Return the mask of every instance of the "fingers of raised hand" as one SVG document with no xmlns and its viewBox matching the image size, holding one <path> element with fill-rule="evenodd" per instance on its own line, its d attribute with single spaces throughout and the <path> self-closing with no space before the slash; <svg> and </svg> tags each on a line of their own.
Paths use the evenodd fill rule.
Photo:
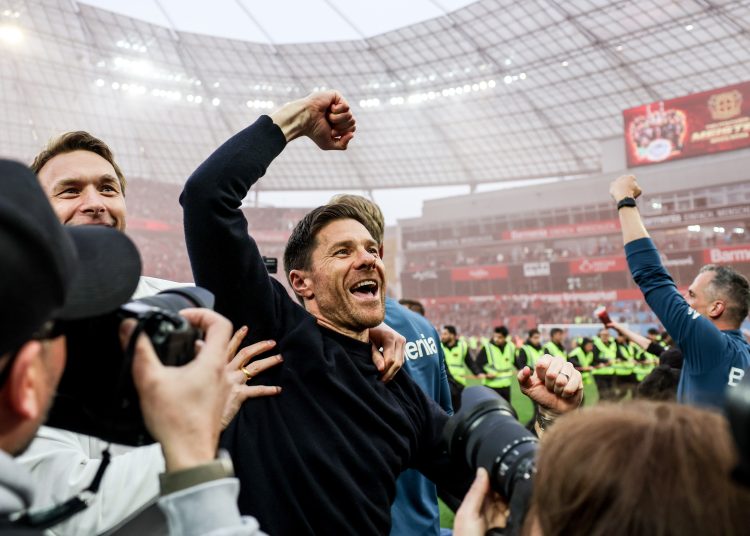
<svg viewBox="0 0 750 536">
<path fill-rule="evenodd" d="M 252 398 L 257 398 L 269 396 L 274 396 L 280 394 L 282 390 L 282 388 L 278 386 L 271 386 L 260 385 L 256 386 L 241 386 L 241 400 L 243 401 Z"/>
<path fill-rule="evenodd" d="M 392 380 L 401 368 L 402 364 L 396 361 L 397 362 L 393 362 L 382 377 L 382 382 L 388 382 Z"/>
<path fill-rule="evenodd" d="M 244 365 L 240 365 L 237 370 L 231 372 L 233 380 L 234 378 L 236 383 L 245 383 L 264 371 L 283 362 L 283 359 L 281 355 L 276 355 L 266 358 L 260 359 Z"/>
<path fill-rule="evenodd" d="M 230 363 L 231 366 L 238 369 L 247 363 L 255 357 L 269 350 L 274 347 L 276 343 L 272 340 L 262 341 L 250 345 L 240 350 L 236 354 Z"/>
<path fill-rule="evenodd" d="M 517 377 L 519 383 L 523 388 L 529 386 L 530 380 L 532 373 L 531 369 L 527 365 L 517 372 Z"/>
<path fill-rule="evenodd" d="M 228 345 L 227 352 L 228 360 L 230 361 L 234 358 L 241 343 L 247 333 L 247 326 L 242 326 L 236 331 L 230 340 Z"/>
</svg>

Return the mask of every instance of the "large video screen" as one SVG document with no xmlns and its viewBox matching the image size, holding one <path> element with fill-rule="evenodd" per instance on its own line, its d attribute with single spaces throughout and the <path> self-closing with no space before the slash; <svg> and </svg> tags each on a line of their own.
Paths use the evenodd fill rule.
<svg viewBox="0 0 750 536">
<path fill-rule="evenodd" d="M 668 100 L 652 103 L 623 111 L 626 148 L 628 167 L 652 164 L 684 158 L 750 147 L 750 81 L 722 88 Z"/>
</svg>

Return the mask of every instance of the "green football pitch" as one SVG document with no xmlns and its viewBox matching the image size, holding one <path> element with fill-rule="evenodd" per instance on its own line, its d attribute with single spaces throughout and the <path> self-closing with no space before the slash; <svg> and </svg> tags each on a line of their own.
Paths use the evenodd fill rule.
<svg viewBox="0 0 750 536">
<path fill-rule="evenodd" d="M 518 415 L 520 421 L 527 424 L 533 417 L 533 406 L 530 400 L 521 393 L 517 380 L 513 377 L 513 382 L 511 388 L 511 402 Z M 454 513 L 439 500 L 441 527 L 452 528 L 453 525 Z M 593 405 L 598 401 L 598 392 L 595 385 L 585 385 L 584 392 L 584 406 Z M 468 380 L 470 386 L 480 383 L 479 380 Z"/>
</svg>

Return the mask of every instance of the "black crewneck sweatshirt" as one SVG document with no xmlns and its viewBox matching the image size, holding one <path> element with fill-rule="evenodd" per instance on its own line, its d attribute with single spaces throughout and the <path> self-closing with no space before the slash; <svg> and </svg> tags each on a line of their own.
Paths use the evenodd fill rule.
<svg viewBox="0 0 750 536">
<path fill-rule="evenodd" d="M 280 385 L 284 391 L 278 396 L 247 400 L 222 437 L 221 444 L 230 451 L 241 486 L 239 505 L 242 513 L 258 517 L 262 529 L 272 535 L 301 534 L 387 534 L 390 527 L 390 506 L 395 496 L 395 480 L 403 469 L 414 467 L 461 497 L 474 478 L 468 471 L 451 469 L 440 438 L 447 415 L 403 372 L 385 385 L 372 361 L 370 345 L 319 326 L 314 317 L 289 297 L 282 285 L 270 278 L 240 208 L 242 198 L 286 145 L 282 131 L 265 116 L 224 143 L 191 175 L 179 200 L 183 206 L 186 241 L 196 283 L 215 293 L 217 311 L 228 317 L 236 327 L 248 325 L 249 333 L 245 343 L 274 338 L 285 362 L 253 380 L 259 384 Z"/>
</svg>

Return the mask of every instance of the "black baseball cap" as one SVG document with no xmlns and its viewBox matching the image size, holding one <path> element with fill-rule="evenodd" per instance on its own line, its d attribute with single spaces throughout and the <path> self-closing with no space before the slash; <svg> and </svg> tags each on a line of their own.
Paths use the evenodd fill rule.
<svg viewBox="0 0 750 536">
<path fill-rule="evenodd" d="M 58 220 L 35 175 L 23 164 L 8 160 L 0 160 L 0 356 L 20 346 L 49 320 L 73 320 L 97 316 L 113 311 L 130 299 L 137 286 L 141 270 L 141 262 L 137 249 L 126 235 L 114 229 L 102 226 L 86 226 L 64 227 Z"/>
</svg>

